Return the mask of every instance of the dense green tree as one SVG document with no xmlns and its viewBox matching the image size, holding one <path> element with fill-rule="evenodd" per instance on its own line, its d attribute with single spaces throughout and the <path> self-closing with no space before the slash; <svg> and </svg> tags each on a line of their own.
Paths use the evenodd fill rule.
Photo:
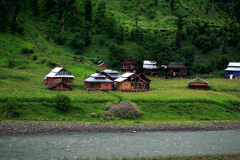
<svg viewBox="0 0 240 160">
<path fill-rule="evenodd" d="M 137 72 L 139 73 L 143 72 L 143 61 L 150 58 L 151 57 L 147 57 L 148 53 L 147 49 L 146 51 L 142 46 L 135 45 L 137 46 L 132 47 L 134 48 L 133 50 L 134 54 L 133 52 L 133 57 L 135 61 L 136 69 L 137 67 Z"/>
<path fill-rule="evenodd" d="M 193 65 L 195 60 L 194 55 L 194 51 L 195 53 L 196 48 L 192 46 L 188 46 L 190 47 L 187 47 L 181 50 L 182 54 L 181 52 L 182 58 L 183 56 L 185 60 L 184 64 L 188 67 L 187 72 L 188 75 L 192 75 L 193 71 Z"/>
<path fill-rule="evenodd" d="M 122 25 L 120 23 L 117 28 L 117 32 L 115 38 L 116 39 L 118 44 L 122 43 L 124 39 L 124 29 Z"/>
<path fill-rule="evenodd" d="M 37 0 L 32 0 L 30 1 L 31 5 L 31 8 L 34 16 L 39 17 L 40 10 L 39 9 L 39 1 Z"/>
<path fill-rule="evenodd" d="M 109 63 L 111 67 L 115 67 L 119 66 L 119 63 L 126 58 L 127 55 L 124 49 L 124 48 L 121 47 L 114 43 L 113 43 L 111 44 L 110 44 L 108 48 L 109 52 L 109 58 L 110 62 Z"/>
<path fill-rule="evenodd" d="M 82 38 L 85 43 L 85 46 L 89 46 L 90 45 L 92 41 L 91 42 L 92 38 L 91 31 L 92 30 L 92 26 L 90 22 L 89 21 L 85 21 L 83 25 L 82 32 L 81 36 L 82 34 L 81 40 Z"/>
<path fill-rule="evenodd" d="M 178 30 L 176 34 L 175 40 L 175 44 L 177 48 L 180 48 L 182 43 L 182 36 L 183 32 L 180 30 Z"/>
<path fill-rule="evenodd" d="M 0 31 L 4 31 L 9 25 L 10 24 L 9 17 L 10 14 L 9 13 L 6 0 L 1 0 L 0 3 Z"/>
<path fill-rule="evenodd" d="M 174 0 L 170 0 L 170 6 L 173 13 L 174 11 Z"/>
<path fill-rule="evenodd" d="M 84 0 L 85 15 L 85 20 L 90 22 L 91 24 L 92 20 L 92 0 Z"/>
<path fill-rule="evenodd" d="M 234 4 L 233 9 L 234 10 L 233 14 L 237 19 L 238 23 L 240 23 L 240 1 L 238 0 L 234 0 Z"/>
</svg>

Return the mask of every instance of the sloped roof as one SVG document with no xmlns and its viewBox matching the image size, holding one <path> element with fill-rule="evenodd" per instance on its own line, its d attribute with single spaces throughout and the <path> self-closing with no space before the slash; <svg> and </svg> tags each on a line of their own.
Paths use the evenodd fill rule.
<svg viewBox="0 0 240 160">
<path fill-rule="evenodd" d="M 72 88 L 70 86 L 65 83 L 61 81 L 59 82 L 57 82 L 49 85 L 48 88 L 50 89 L 55 87 L 62 83 L 63 83 L 65 87 L 70 88 Z"/>
<path fill-rule="evenodd" d="M 89 76 L 92 77 L 100 77 L 105 78 L 106 76 L 99 73 L 95 73 Z"/>
<path fill-rule="evenodd" d="M 168 66 L 168 68 L 187 68 L 184 64 L 183 62 L 170 62 Z"/>
<path fill-rule="evenodd" d="M 156 67 L 156 62 L 147 60 L 144 60 L 143 64 L 143 68 L 150 69 L 158 69 L 157 65 Z"/>
<path fill-rule="evenodd" d="M 83 81 L 88 82 L 113 82 L 113 81 L 107 78 L 103 79 L 97 79 L 93 77 L 91 77 L 91 76 L 87 78 Z"/>
<path fill-rule="evenodd" d="M 208 84 L 208 82 L 199 77 L 196 78 L 192 80 L 187 83 L 188 84 L 196 80 L 200 80 Z"/>
<path fill-rule="evenodd" d="M 120 73 L 114 70 L 108 69 L 106 69 L 102 72 L 109 73 Z"/>
<path fill-rule="evenodd" d="M 132 73 L 128 72 L 120 76 L 126 78 L 127 78 L 132 75 L 136 73 Z"/>
<path fill-rule="evenodd" d="M 224 70 L 226 71 L 240 71 L 240 67 L 229 67 Z"/>
<path fill-rule="evenodd" d="M 104 62 L 98 65 L 99 67 L 103 65 L 104 64 L 105 64 Z M 106 64 L 106 65 L 107 65 L 108 64 Z"/>
<path fill-rule="evenodd" d="M 230 63 L 226 66 L 231 67 L 240 67 L 240 62 L 228 62 Z"/>
<path fill-rule="evenodd" d="M 59 78 L 74 78 L 74 76 L 72 75 L 57 75 L 57 73 L 63 69 L 65 68 L 62 67 L 57 67 L 53 69 L 53 71 L 52 69 L 50 73 L 46 75 L 44 79 L 49 78 L 47 77 L 56 78 L 54 77 Z"/>
<path fill-rule="evenodd" d="M 113 81 L 118 82 L 122 82 L 128 78 L 119 77 L 121 78 L 117 78 L 116 80 Z"/>
</svg>

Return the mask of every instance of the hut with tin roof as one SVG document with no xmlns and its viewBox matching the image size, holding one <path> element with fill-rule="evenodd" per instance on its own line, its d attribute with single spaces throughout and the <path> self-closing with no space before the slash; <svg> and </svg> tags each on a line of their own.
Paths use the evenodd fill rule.
<svg viewBox="0 0 240 160">
<path fill-rule="evenodd" d="M 112 90 L 113 81 L 109 79 L 104 75 L 103 75 L 100 73 L 94 73 L 84 80 L 84 90 L 87 91 L 97 91 L 95 90 L 107 91 Z"/>
<path fill-rule="evenodd" d="M 70 74 L 67 70 L 62 67 L 57 67 L 53 69 L 50 73 L 45 76 L 44 81 L 45 84 L 48 85 L 48 89 L 51 90 L 55 90 L 57 89 L 52 89 L 53 86 L 58 88 L 57 90 L 69 90 L 71 89 L 67 89 L 70 87 L 72 90 L 73 86 L 73 81 L 74 76 Z M 61 81 L 62 83 L 63 81 L 64 85 L 60 85 L 63 83 L 60 84 Z M 65 87 L 68 86 L 69 86 L 69 87 Z"/>
<path fill-rule="evenodd" d="M 206 91 L 210 90 L 210 88 L 212 87 L 208 86 L 208 82 L 199 77 L 196 78 L 192 80 L 187 83 L 188 84 L 188 88 L 191 89 L 202 90 L 206 90 Z"/>
</svg>

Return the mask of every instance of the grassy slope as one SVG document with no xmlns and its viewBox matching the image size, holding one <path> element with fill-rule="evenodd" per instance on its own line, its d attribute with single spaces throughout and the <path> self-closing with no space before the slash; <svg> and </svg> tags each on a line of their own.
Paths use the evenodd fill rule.
<svg viewBox="0 0 240 160">
<path fill-rule="evenodd" d="M 137 104 L 141 110 L 146 114 L 138 120 L 144 121 L 173 120 L 180 119 L 184 120 L 193 119 L 234 119 L 239 117 L 239 112 L 235 112 L 233 107 L 228 103 L 235 102 L 239 102 L 239 82 L 235 80 L 230 81 L 221 79 L 207 79 L 212 87 L 213 91 L 208 92 L 187 90 L 186 85 L 189 79 L 173 79 L 165 80 L 152 78 L 151 87 L 151 91 L 143 93 L 132 93 L 110 92 L 106 93 L 100 92 L 83 92 L 83 79 L 98 70 L 100 70 L 97 66 L 92 64 L 88 59 L 93 59 L 100 55 L 103 60 L 108 60 L 108 50 L 106 45 L 100 46 L 97 41 L 98 35 L 93 35 L 93 41 L 92 45 L 86 48 L 82 56 L 86 61 L 82 63 L 73 62 L 72 58 L 74 54 L 68 47 L 56 45 L 51 39 L 47 40 L 43 31 L 45 27 L 44 24 L 34 22 L 30 17 L 25 16 L 29 13 L 24 13 L 18 17 L 24 21 L 25 32 L 21 35 L 17 34 L 13 35 L 7 32 L 0 34 L 0 50 L 1 58 L 0 63 L 1 67 L 0 76 L 0 91 L 1 111 L 0 115 L 1 119 L 5 119 L 3 111 L 4 102 L 9 98 L 14 97 L 23 103 L 23 118 L 68 118 L 83 121 L 97 121 L 89 116 L 91 112 L 97 112 L 103 109 L 105 102 L 117 100 L 125 100 L 129 99 Z M 21 55 L 21 49 L 26 47 L 34 50 L 39 59 L 46 59 L 56 63 L 60 66 L 63 66 L 75 76 L 75 79 L 73 92 L 63 93 L 69 95 L 75 107 L 69 114 L 62 114 L 55 110 L 52 103 L 52 98 L 58 93 L 49 91 L 43 83 L 43 78 L 51 69 L 46 62 L 33 61 L 31 56 Z M 172 16 L 169 5 L 165 1 L 160 0 L 158 5 L 163 9 L 157 12 L 158 8 L 152 8 L 156 11 L 156 18 L 150 20 L 143 14 L 140 18 L 139 25 L 144 28 L 159 29 L 176 29 L 176 17 Z M 115 1 L 107 0 L 107 9 L 112 12 L 119 21 L 127 28 L 131 29 L 135 24 L 132 18 L 134 11 L 130 9 L 122 12 L 123 8 L 120 5 L 120 1 Z M 190 6 L 187 6 L 187 1 L 180 1 L 185 8 L 178 7 L 184 13 L 188 11 L 184 8 L 195 11 L 184 20 L 191 20 L 196 15 L 201 15 L 200 18 L 218 25 L 225 21 L 224 15 L 215 22 L 213 16 L 218 16 L 211 13 L 205 16 L 204 3 L 201 11 L 195 8 L 197 4 L 190 0 Z M 168 103 L 188 103 L 193 104 L 194 112 L 190 111 L 197 117 L 192 117 L 188 110 L 181 108 L 181 114 L 178 110 L 173 111 L 169 108 Z M 122 45 L 130 56 L 134 51 L 135 43 L 126 41 Z M 8 66 L 8 59 L 15 60 L 16 66 L 12 69 L 4 68 Z M 106 44 L 112 43 L 113 39 L 107 39 Z M 46 104 L 39 103 L 39 101 L 44 101 L 47 100 Z M 230 109 L 232 114 L 225 114 Z M 167 13 L 164 17 L 160 12 Z M 24 70 L 18 70 L 23 67 L 27 68 Z M 33 42 L 36 41 L 40 48 Z M 202 58 L 201 54 L 198 59 Z M 204 59 L 209 57 L 207 55 Z M 160 112 L 165 114 L 158 114 Z"/>
</svg>

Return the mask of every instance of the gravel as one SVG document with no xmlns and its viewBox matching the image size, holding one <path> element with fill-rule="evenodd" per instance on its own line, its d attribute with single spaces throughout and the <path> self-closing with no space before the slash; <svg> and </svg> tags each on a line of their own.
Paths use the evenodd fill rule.
<svg viewBox="0 0 240 160">
<path fill-rule="evenodd" d="M 69 133 L 86 132 L 86 133 L 109 132 L 135 133 L 142 132 L 159 132 L 170 131 L 177 132 L 182 131 L 180 132 L 203 131 L 210 131 L 231 130 L 240 130 L 240 123 L 239 121 L 227 123 L 209 123 L 209 126 L 187 125 L 180 125 L 156 124 L 144 124 L 128 125 L 124 125 L 105 123 L 96 124 L 90 123 L 70 122 L 48 121 L 0 121 L 0 136 L 7 135 L 18 135 L 41 134 L 48 134 Z"/>
</svg>

